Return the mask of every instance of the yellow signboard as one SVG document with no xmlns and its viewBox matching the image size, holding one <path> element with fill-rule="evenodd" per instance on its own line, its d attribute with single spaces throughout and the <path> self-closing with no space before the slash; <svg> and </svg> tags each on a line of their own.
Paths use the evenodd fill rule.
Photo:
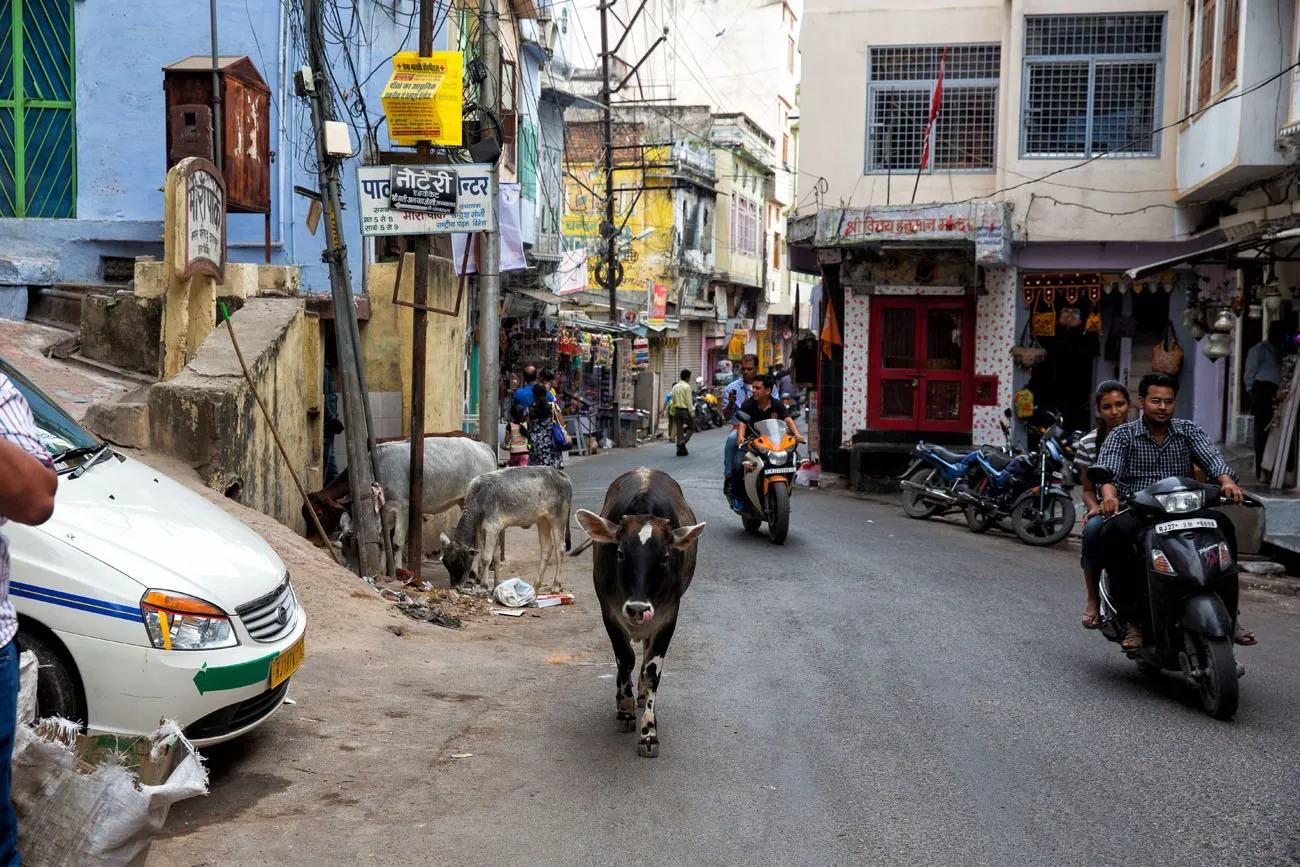
<svg viewBox="0 0 1300 867">
<path fill-rule="evenodd" d="M 422 141 L 444 146 L 462 146 L 463 53 L 447 51 L 422 57 L 416 52 L 400 52 L 393 57 L 394 70 L 381 96 L 391 140 L 400 145 L 415 145 Z"/>
</svg>

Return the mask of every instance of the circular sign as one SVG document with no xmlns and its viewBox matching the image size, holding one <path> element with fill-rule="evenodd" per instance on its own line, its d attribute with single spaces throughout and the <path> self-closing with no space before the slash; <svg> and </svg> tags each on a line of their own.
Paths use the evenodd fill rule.
<svg viewBox="0 0 1300 867">
<path fill-rule="evenodd" d="M 623 312 L 623 317 L 624 322 L 630 325 L 633 325 L 637 323 L 639 318 L 639 314 L 637 310 L 629 309 Z"/>
</svg>

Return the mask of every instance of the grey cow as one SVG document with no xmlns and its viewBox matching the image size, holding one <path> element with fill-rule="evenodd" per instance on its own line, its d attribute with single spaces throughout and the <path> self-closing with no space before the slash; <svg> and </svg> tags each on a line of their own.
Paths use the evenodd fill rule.
<svg viewBox="0 0 1300 867">
<path fill-rule="evenodd" d="M 457 505 L 464 506 L 471 483 L 481 475 L 495 470 L 497 461 L 492 449 L 480 442 L 462 437 L 429 437 L 424 442 L 423 515 L 437 514 Z M 409 522 L 409 502 L 410 446 L 408 440 L 380 444 L 375 448 L 378 460 L 379 482 L 385 491 L 384 526 L 393 532 L 394 559 L 405 566 L 406 545 Z"/>
<path fill-rule="evenodd" d="M 553 568 L 552 592 L 559 592 L 562 561 L 561 535 L 566 552 L 571 546 L 569 527 L 573 486 L 565 472 L 549 467 L 514 467 L 480 475 L 469 486 L 462 515 L 452 538 L 442 535 L 442 562 L 449 572 L 454 587 L 475 576 L 489 592 L 500 581 L 498 556 L 503 532 L 508 527 L 537 527 L 541 553 L 537 589 L 542 591 L 548 566 Z M 487 577 L 490 562 L 492 577 Z"/>
</svg>

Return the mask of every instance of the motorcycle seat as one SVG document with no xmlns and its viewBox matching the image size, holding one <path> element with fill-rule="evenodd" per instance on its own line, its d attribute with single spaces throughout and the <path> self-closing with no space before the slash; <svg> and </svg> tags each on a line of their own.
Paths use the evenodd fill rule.
<svg viewBox="0 0 1300 867">
<path fill-rule="evenodd" d="M 955 464 L 959 463 L 964 459 L 964 455 L 951 451 L 942 447 L 929 444 L 924 444 L 924 450 L 935 456 L 935 457 L 948 463 Z"/>
<path fill-rule="evenodd" d="M 981 450 L 982 457 L 986 460 L 989 465 L 998 470 L 1002 470 L 1009 466 L 1012 460 L 1012 457 L 997 449 L 987 447 Z"/>
</svg>

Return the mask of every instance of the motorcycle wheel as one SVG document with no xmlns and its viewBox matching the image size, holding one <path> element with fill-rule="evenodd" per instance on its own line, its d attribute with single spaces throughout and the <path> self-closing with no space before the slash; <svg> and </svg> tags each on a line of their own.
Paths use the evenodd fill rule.
<svg viewBox="0 0 1300 867">
<path fill-rule="evenodd" d="M 902 499 L 902 507 L 905 514 L 909 517 L 916 519 L 927 519 L 940 512 L 941 506 L 924 500 L 919 492 L 911 490 L 904 489 Z M 908 477 L 908 481 L 923 486 L 929 486 L 932 478 L 937 479 L 938 471 L 931 468 L 920 467 Z"/>
<path fill-rule="evenodd" d="M 969 530 L 974 533 L 980 534 L 984 533 L 991 527 L 994 521 L 993 515 L 985 513 L 972 505 L 967 505 L 964 510 L 965 517 Z"/>
<path fill-rule="evenodd" d="M 1014 508 L 1011 515 L 1012 528 L 1021 541 L 1031 546 L 1044 547 L 1056 544 L 1068 537 L 1075 520 L 1075 507 L 1072 499 L 1061 493 L 1047 495 L 1040 513 L 1037 496 L 1023 498 Z"/>
<path fill-rule="evenodd" d="M 772 485 L 769 491 L 770 517 L 768 530 L 771 541 L 778 545 L 783 545 L 787 538 L 789 526 L 789 492 L 784 484 L 778 483 Z"/>
<path fill-rule="evenodd" d="M 1231 639 L 1227 637 L 1214 638 L 1198 635 L 1194 639 L 1199 651 L 1202 675 L 1198 683 L 1199 696 L 1204 711 L 1217 719 L 1228 720 L 1235 716 L 1239 701 L 1238 671 L 1234 656 Z"/>
</svg>

